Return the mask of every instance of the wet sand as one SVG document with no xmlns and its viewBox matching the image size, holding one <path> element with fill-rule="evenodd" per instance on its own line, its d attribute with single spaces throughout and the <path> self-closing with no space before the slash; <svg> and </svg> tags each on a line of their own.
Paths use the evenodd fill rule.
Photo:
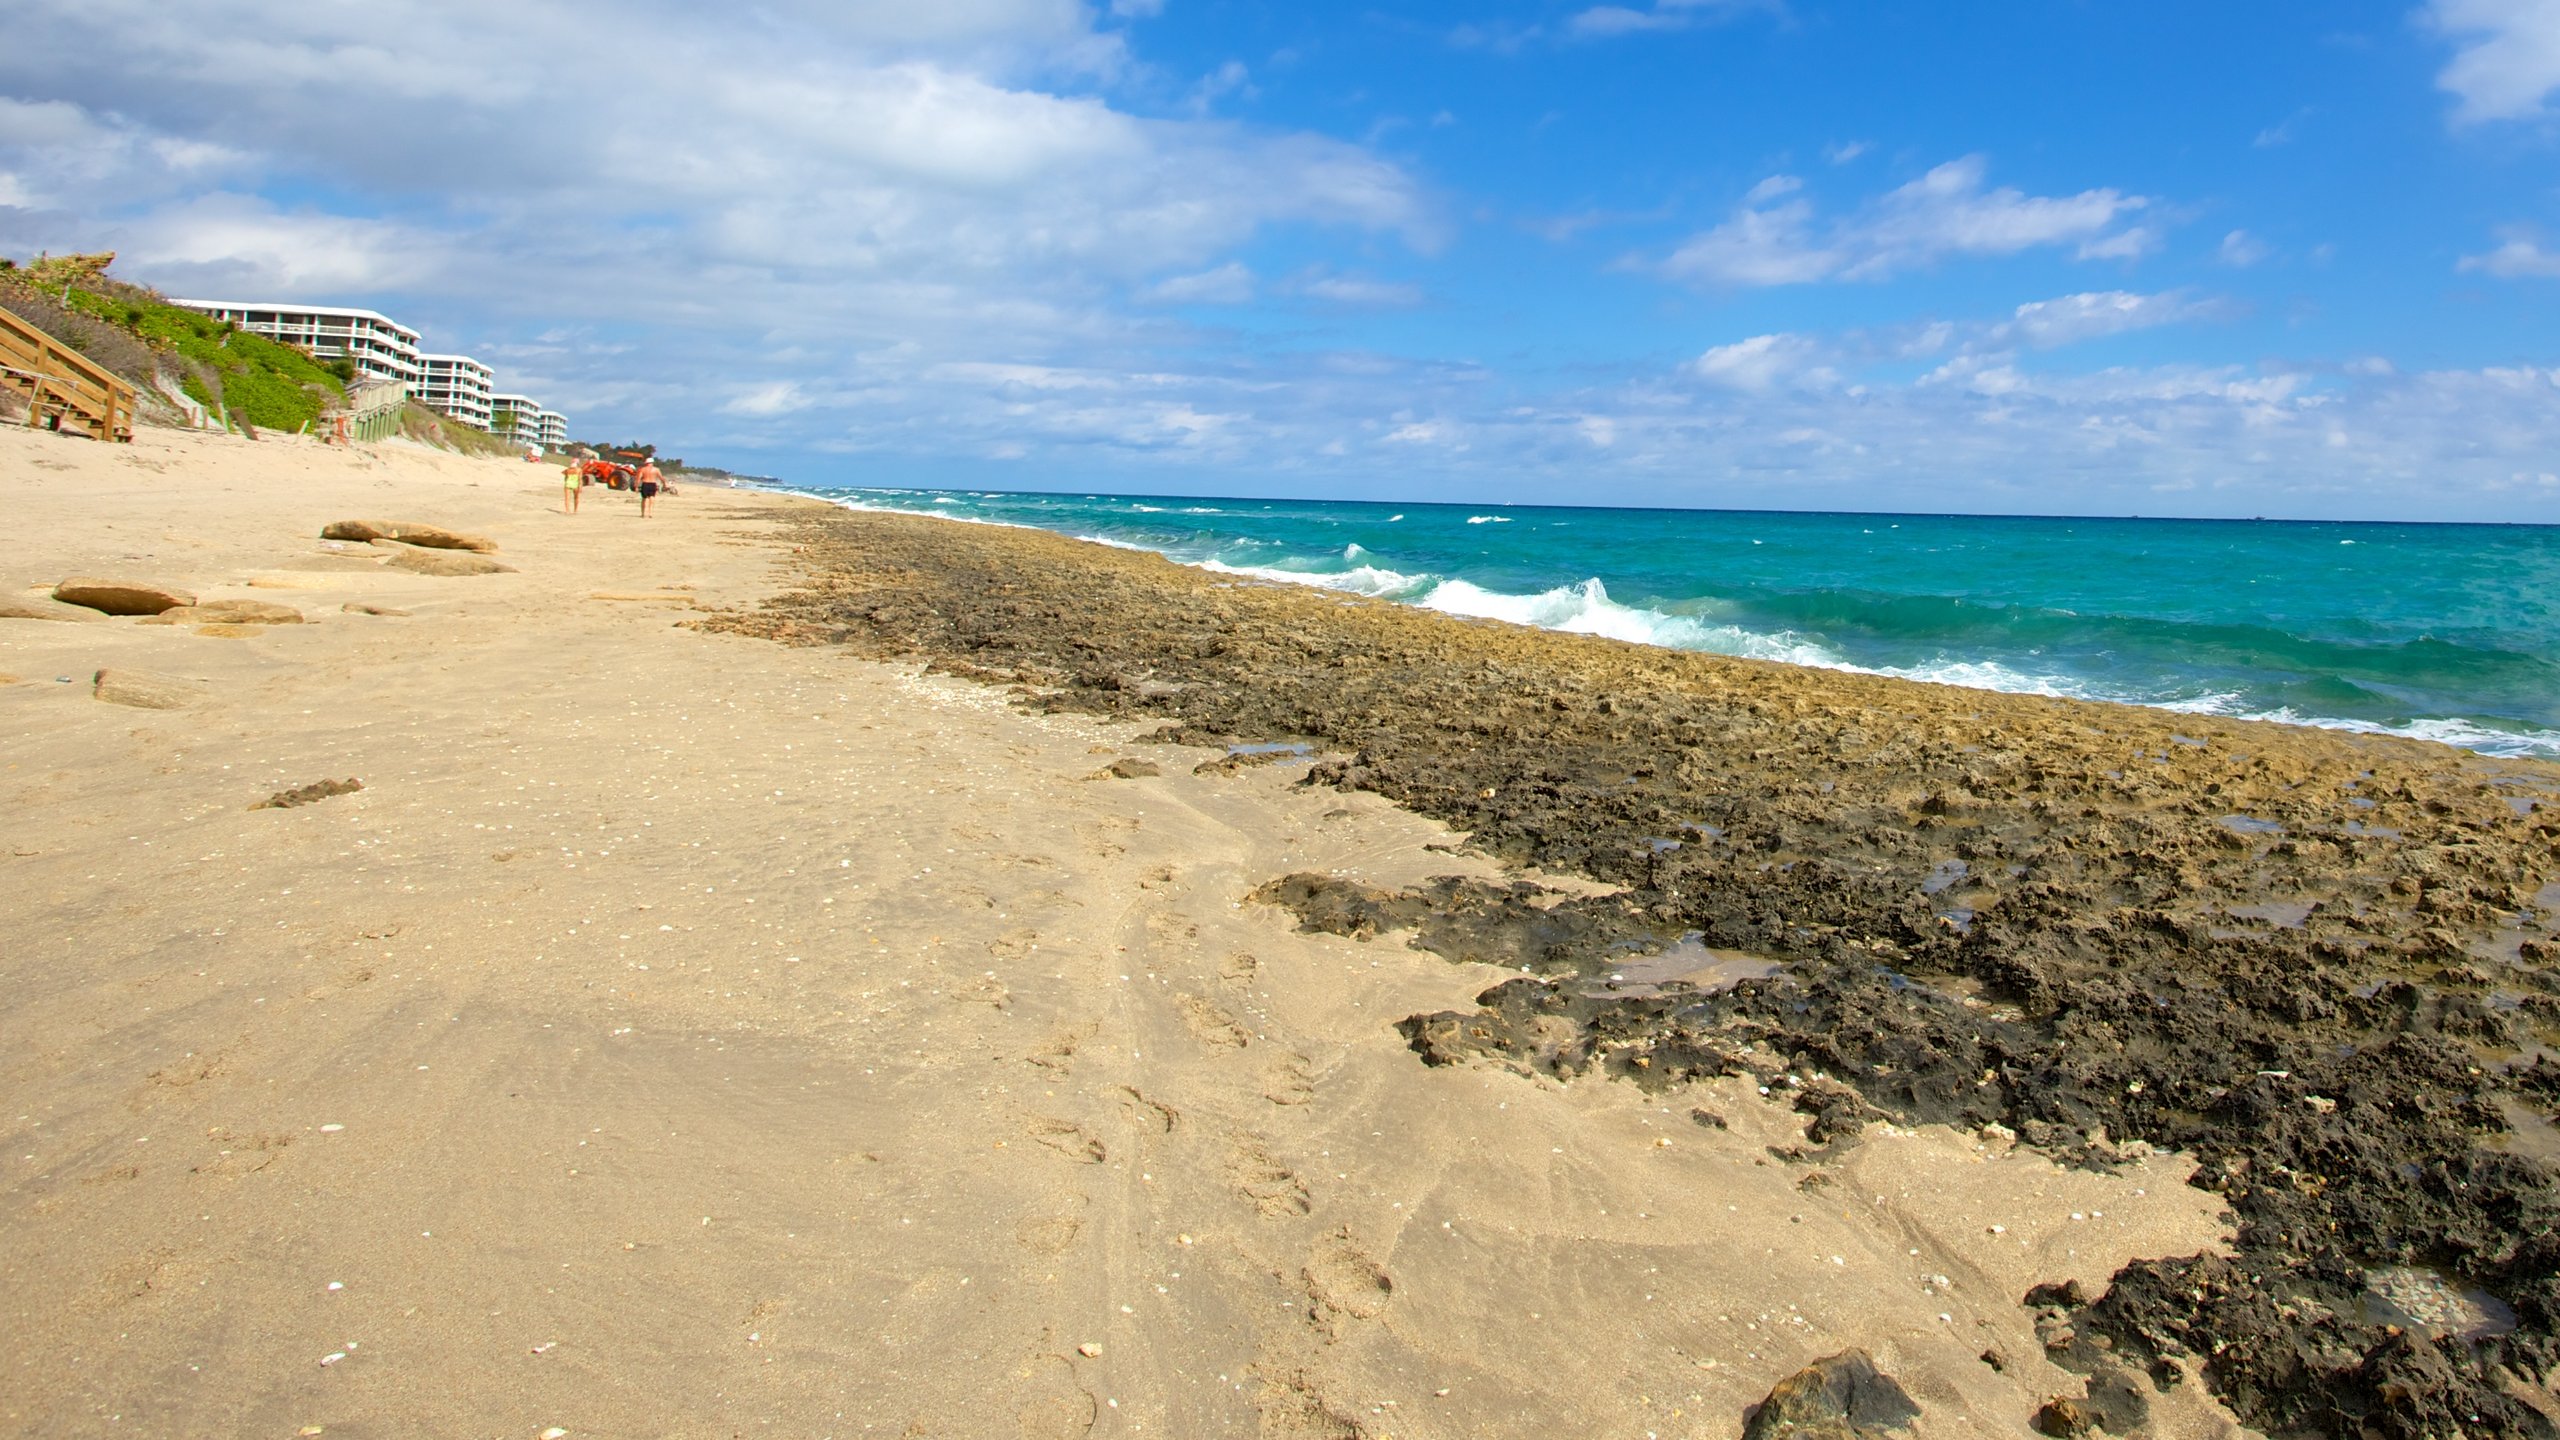
<svg viewBox="0 0 2560 1440">
<path fill-rule="evenodd" d="M 564 518 L 552 471 L 389 446 L 367 453 L 148 432 L 131 448 L 0 432 L 0 501 L 15 519 L 0 596 L 36 613 L 64 575 L 127 576 L 301 611 L 301 625 L 2 619 L 0 955 L 0 1428 L 27 1434 L 1731 1435 L 1771 1385 L 1818 1357 L 1861 1346 L 1920 1404 L 1916 1436 L 2010 1433 L 2093 1369 L 2048 1285 L 2097 1293 L 2131 1261 L 2227 1253 L 2238 1194 L 2194 1188 L 2181 1154 L 2095 1156 L 2077 1130 L 2042 1149 L 1969 1108 L 1894 1098 L 1853 1046 L 1817 1065 L 1772 996 L 1856 997 L 1825 956 L 1875 939 L 1807 899 L 1698 869 L 1706 846 L 1609 848 L 1655 823 L 1648 778 L 1729 838 L 1799 818 L 1788 751 L 1682 737 L 1593 803 L 1571 747 L 1545 742 L 1534 779 L 1501 709 L 1447 680 L 1459 664 L 1546 716 L 1553 639 L 1245 586 L 1043 536 L 848 515 L 787 497 L 688 490 L 648 523 L 606 491 Z M 1618 993 L 1586 964 L 1689 933 L 1787 968 L 1700 1000 L 1650 978 Z M 503 574 L 419 575 L 318 532 L 350 517 L 425 522 L 490 537 Z M 1956 983 L 1934 908 L 1971 903 L 1975 937 L 2003 932 L 1999 897 L 1941 892 L 1893 908 L 1909 973 Z M 2433 837 L 2427 801 L 2471 782 L 2443 751 L 2385 754 L 2414 790 L 2371 816 Z M 1807 678 L 1791 718 L 1892 714 L 1920 687 L 1828 689 Z M 2153 1397 L 2153 1434 L 2238 1433 L 2192 1380 Z M 1563 1014 L 1478 1006 L 1528 966 Z M 1416 1053 L 1433 1017 L 1483 1018 L 1484 1035 Z M 1257 713 L 1205 708 L 1223 655 Z M 1757 701 L 1798 680 L 1745 666 L 1719 683 Z M 1911 775 L 1982 763 L 1932 733 Z M 1230 757 L 1227 740 L 1310 741 L 1310 752 Z M 265 809 L 278 794 L 349 778 L 363 788 Z M 1194 669 L 1148 648 L 1178 629 Z M 1687 665 L 1612 647 L 1612 665 Z M 1984 1017 L 2023 1004 L 1985 984 Z"/>
</svg>

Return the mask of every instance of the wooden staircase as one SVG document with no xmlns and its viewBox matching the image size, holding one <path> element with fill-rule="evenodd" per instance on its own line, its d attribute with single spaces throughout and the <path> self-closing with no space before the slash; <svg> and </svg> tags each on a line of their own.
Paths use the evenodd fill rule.
<svg viewBox="0 0 2560 1440">
<path fill-rule="evenodd" d="M 132 385 L 5 309 L 0 310 L 0 385 L 21 393 L 27 402 L 27 426 L 77 432 L 101 440 L 130 442 L 137 399 Z"/>
</svg>

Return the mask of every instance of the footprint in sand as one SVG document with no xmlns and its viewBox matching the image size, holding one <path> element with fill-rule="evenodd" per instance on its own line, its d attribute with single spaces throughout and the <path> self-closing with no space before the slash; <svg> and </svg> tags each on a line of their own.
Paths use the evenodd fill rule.
<svg viewBox="0 0 2560 1440">
<path fill-rule="evenodd" d="M 1045 1044 L 1025 1057 L 1027 1063 L 1064 1074 L 1072 1070 L 1074 1059 L 1082 1043 L 1094 1033 L 1096 1027 L 1092 1023 L 1072 1029 L 1058 1032 Z"/>
<path fill-rule="evenodd" d="M 1010 990 L 994 977 L 980 977 L 956 986 L 948 992 L 948 997 L 956 1002 L 986 1004 L 998 1010 L 1010 1008 Z"/>
<path fill-rule="evenodd" d="M 988 953 L 997 958 L 1011 960 L 1024 958 L 1033 951 L 1039 934 L 1036 930 L 1025 927 L 1011 930 L 988 944 Z"/>
<path fill-rule="evenodd" d="M 1143 1130 L 1155 1134 L 1170 1134 L 1175 1128 L 1179 1113 L 1171 1107 L 1150 1099 L 1134 1087 L 1122 1086 L 1120 1092 L 1124 1109 L 1134 1124 Z"/>
<path fill-rule="evenodd" d="M 1257 958 L 1247 952 L 1237 951 L 1229 954 L 1221 964 L 1220 975 L 1222 980 L 1235 984 L 1249 984 L 1257 975 L 1258 963 Z"/>
<path fill-rule="evenodd" d="M 1201 997 L 1177 992 L 1172 1000 L 1192 1038 L 1203 1046 L 1215 1049 L 1240 1049 L 1248 1045 L 1250 1037 L 1247 1031 L 1229 1015 L 1213 1003 Z"/>
<path fill-rule="evenodd" d="M 1384 1312 L 1394 1288 L 1392 1277 L 1357 1244 L 1346 1226 L 1317 1239 L 1301 1276 L 1310 1302 L 1309 1319 L 1331 1337 L 1339 1335 L 1343 1320 L 1369 1320 Z"/>
<path fill-rule="evenodd" d="M 1292 1375 L 1278 1378 L 1265 1377 L 1262 1393 L 1256 1399 L 1260 1435 L 1266 1440 L 1358 1440 L 1363 1431 L 1355 1421 L 1323 1400 L 1304 1376 Z"/>
<path fill-rule="evenodd" d="M 1296 1106 L 1308 1104 L 1314 1096 L 1305 1056 L 1290 1051 L 1268 1072 L 1262 1091 L 1264 1098 L 1275 1105 Z"/>
<path fill-rule="evenodd" d="M 1015 1226 L 1015 1238 L 1022 1248 L 1040 1256 L 1051 1257 L 1064 1253 L 1080 1236 L 1083 1222 L 1075 1216 L 1027 1217 Z"/>
<path fill-rule="evenodd" d="M 1019 1372 L 1023 1397 L 1016 1410 L 1018 1433 L 1024 1440 L 1074 1440 L 1089 1433 L 1099 1416 L 1096 1398 L 1077 1383 L 1071 1363 L 1061 1356 L 1040 1356 L 1026 1362 Z"/>
<path fill-rule="evenodd" d="M 1160 942 L 1185 942 L 1196 939 L 1199 933 L 1198 926 L 1167 910 L 1152 908 L 1145 918 L 1145 925 L 1151 939 Z"/>
<path fill-rule="evenodd" d="M 1107 1159 L 1107 1149 L 1102 1141 L 1080 1126 L 1070 1121 L 1052 1118 L 1034 1118 L 1027 1126 L 1027 1133 L 1038 1142 L 1079 1163 L 1100 1164 Z"/>
<path fill-rule="evenodd" d="M 1311 1207 L 1309 1191 L 1297 1175 L 1274 1159 L 1260 1138 L 1245 1132 L 1233 1136 L 1227 1166 L 1227 1178 L 1239 1193 L 1251 1201 L 1265 1218 L 1279 1219 L 1308 1214 Z"/>
</svg>

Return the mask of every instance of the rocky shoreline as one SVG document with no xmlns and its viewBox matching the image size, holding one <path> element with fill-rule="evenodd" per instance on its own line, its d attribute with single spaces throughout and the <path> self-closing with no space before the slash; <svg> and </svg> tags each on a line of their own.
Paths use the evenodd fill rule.
<svg viewBox="0 0 2560 1440">
<path fill-rule="evenodd" d="M 1805 1149 L 1782 1157 L 1812 1172 L 1874 1117 L 1975 1127 L 2102 1168 L 2136 1145 L 2182 1150 L 2238 1219 L 2236 1252 L 2133 1264 L 2100 1296 L 2037 1292 L 2049 1355 L 2092 1377 L 2091 1399 L 2048 1412 L 2059 1426 L 2111 1424 L 2131 1371 L 2173 1383 L 2188 1358 L 2244 1421 L 2275 1434 L 2543 1435 L 2556 1433 L 2544 1378 L 2560 1358 L 2560 1207 L 2552 1192 L 2560 1068 L 2544 1055 L 2560 1014 L 2560 766 L 2483 757 L 2421 743 L 1836 674 L 1475 623 L 1319 591 L 1236 580 L 1042 533 L 811 507 L 790 520 L 804 584 L 757 611 L 714 616 L 705 627 L 905 659 L 999 685 L 1032 707 L 1160 721 L 1164 739 L 1306 744 L 1311 784 L 1369 790 L 1459 828 L 1502 857 L 1625 887 L 1599 897 L 1456 881 L 1393 894 L 1318 875 L 1278 877 L 1257 894 L 1315 928 L 1362 936 L 1407 932 L 1426 950 L 1524 971 L 1463 1010 L 1408 1017 L 1401 1026 L 1425 1064 L 1476 1060 L 1671 1089 L 1697 1077 L 1751 1073 L 1816 1117 Z M 1765 973 L 1716 988 L 1736 958 Z"/>
</svg>

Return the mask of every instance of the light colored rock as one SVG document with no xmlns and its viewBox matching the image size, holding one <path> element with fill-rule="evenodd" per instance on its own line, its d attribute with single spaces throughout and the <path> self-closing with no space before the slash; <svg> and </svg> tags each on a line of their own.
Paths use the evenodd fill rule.
<svg viewBox="0 0 2560 1440">
<path fill-rule="evenodd" d="M 190 593 L 148 582 L 90 577 L 64 579 L 52 591 L 53 598 L 59 601 L 112 615 L 153 615 L 172 608 L 194 604 L 194 597 Z"/>
<path fill-rule="evenodd" d="M 67 605 L 50 600 L 24 600 L 0 599 L 0 620 L 8 619 L 75 622 L 80 621 L 94 621 L 100 618 L 98 612 L 85 608 Z"/>
<path fill-rule="evenodd" d="M 498 548 L 493 540 L 422 523 L 360 520 L 347 520 L 329 523 L 320 534 L 322 539 L 364 542 L 389 540 L 430 549 L 490 552 Z"/>
<path fill-rule="evenodd" d="M 303 613 L 291 607 L 268 602 L 232 599 L 204 601 L 192 606 L 176 607 L 145 619 L 145 624 L 213 624 L 258 625 L 297 624 L 306 622 Z"/>
<path fill-rule="evenodd" d="M 457 551 L 413 549 L 399 546 L 385 561 L 389 567 L 426 575 L 441 576 L 466 576 L 499 573 L 514 573 L 515 568 L 479 554 Z"/>
<path fill-rule="evenodd" d="M 101 701 L 137 708 L 170 710 L 188 708 L 207 699 L 207 691 L 201 683 L 186 678 L 133 670 L 101 669 L 94 674 L 93 697 Z"/>
</svg>

